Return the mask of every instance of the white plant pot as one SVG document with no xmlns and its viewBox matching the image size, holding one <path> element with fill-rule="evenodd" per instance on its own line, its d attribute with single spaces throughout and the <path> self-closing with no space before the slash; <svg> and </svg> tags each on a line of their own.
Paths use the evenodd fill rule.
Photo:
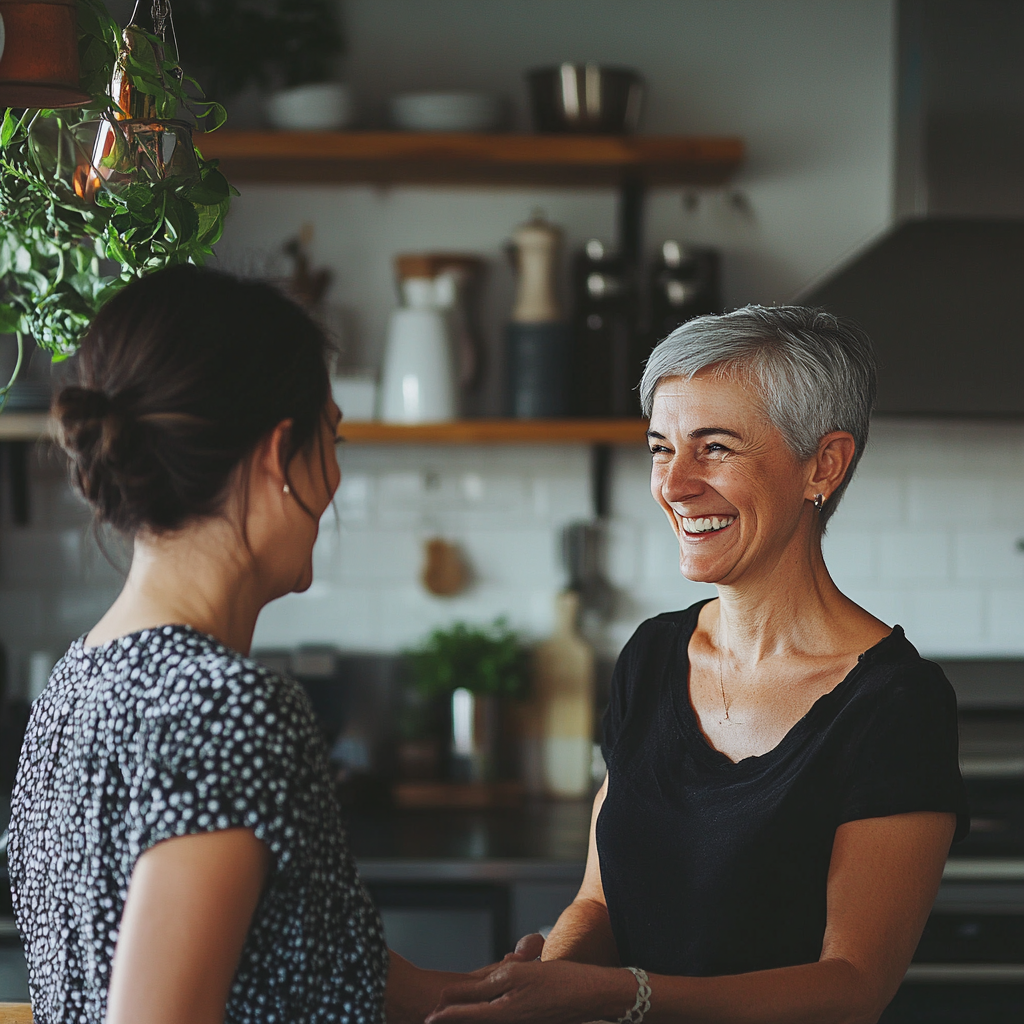
<svg viewBox="0 0 1024 1024">
<path fill-rule="evenodd" d="M 409 423 L 443 421 L 456 419 L 456 388 L 450 336 L 445 313 L 435 308 L 402 308 L 392 313 L 386 345 L 381 392 L 381 418 L 386 421 Z"/>
<path fill-rule="evenodd" d="M 350 124 L 352 119 L 352 94 L 349 85 L 333 82 L 325 82 L 294 87 L 274 92 L 268 97 L 266 111 L 269 122 L 274 128 L 285 130 L 327 131 L 340 129 Z"/>
</svg>

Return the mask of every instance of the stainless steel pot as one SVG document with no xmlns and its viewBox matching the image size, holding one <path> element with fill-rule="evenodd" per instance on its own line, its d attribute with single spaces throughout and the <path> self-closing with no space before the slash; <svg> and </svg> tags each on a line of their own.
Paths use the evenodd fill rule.
<svg viewBox="0 0 1024 1024">
<path fill-rule="evenodd" d="M 639 124 L 645 83 L 638 73 L 629 69 L 604 67 L 591 63 L 583 65 L 564 63 L 558 67 L 538 69 L 527 73 L 534 127 L 538 132 L 558 133 L 623 134 L 635 131 Z"/>
</svg>

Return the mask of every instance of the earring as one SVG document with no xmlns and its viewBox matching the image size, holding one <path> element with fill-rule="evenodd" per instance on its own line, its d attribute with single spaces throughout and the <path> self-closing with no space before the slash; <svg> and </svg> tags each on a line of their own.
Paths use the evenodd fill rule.
<svg viewBox="0 0 1024 1024">
<path fill-rule="evenodd" d="M 815 510 L 820 513 L 822 510 L 824 500 L 823 495 L 819 493 L 814 497 L 813 503 Z"/>
<path fill-rule="evenodd" d="M 282 493 L 285 495 L 289 495 L 291 492 L 290 486 L 286 483 L 283 487 Z"/>
</svg>

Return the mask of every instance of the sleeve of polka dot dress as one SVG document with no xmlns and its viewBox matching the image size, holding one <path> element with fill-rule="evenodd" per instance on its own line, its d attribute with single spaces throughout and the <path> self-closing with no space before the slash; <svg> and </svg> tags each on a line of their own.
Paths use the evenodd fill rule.
<svg viewBox="0 0 1024 1024">
<path fill-rule="evenodd" d="M 147 733 L 134 804 L 133 829 L 139 854 L 163 839 L 232 828 L 251 828 L 269 848 L 279 868 L 292 854 L 330 787 L 322 745 L 308 698 L 298 684 L 241 659 L 233 665 L 218 664 L 211 672 L 198 665 L 175 684 L 174 698 L 165 700 L 160 718 Z"/>
</svg>

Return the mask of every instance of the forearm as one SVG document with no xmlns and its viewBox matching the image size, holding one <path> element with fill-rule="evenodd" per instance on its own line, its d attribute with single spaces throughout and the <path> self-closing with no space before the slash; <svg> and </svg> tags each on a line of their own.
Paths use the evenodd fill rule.
<svg viewBox="0 0 1024 1024">
<path fill-rule="evenodd" d="M 439 971 L 425 970 L 417 967 L 394 952 L 389 953 L 389 967 L 385 995 L 385 1019 L 388 1024 L 421 1024 L 424 1019 L 436 1006 L 443 988 L 463 979 L 464 975 Z"/>
<path fill-rule="evenodd" d="M 705 977 L 651 976 L 651 1007 L 645 1018 L 645 1024 L 767 1024 L 874 1024 L 889 999 L 866 976 L 846 961 L 836 959 L 795 966 L 729 976 Z M 610 991 L 615 982 L 609 978 Z"/>
<path fill-rule="evenodd" d="M 563 911 L 545 943 L 541 958 L 546 961 L 558 959 L 604 966 L 618 966 L 618 955 L 606 907 L 598 901 L 578 897 L 571 905 Z"/>
</svg>

